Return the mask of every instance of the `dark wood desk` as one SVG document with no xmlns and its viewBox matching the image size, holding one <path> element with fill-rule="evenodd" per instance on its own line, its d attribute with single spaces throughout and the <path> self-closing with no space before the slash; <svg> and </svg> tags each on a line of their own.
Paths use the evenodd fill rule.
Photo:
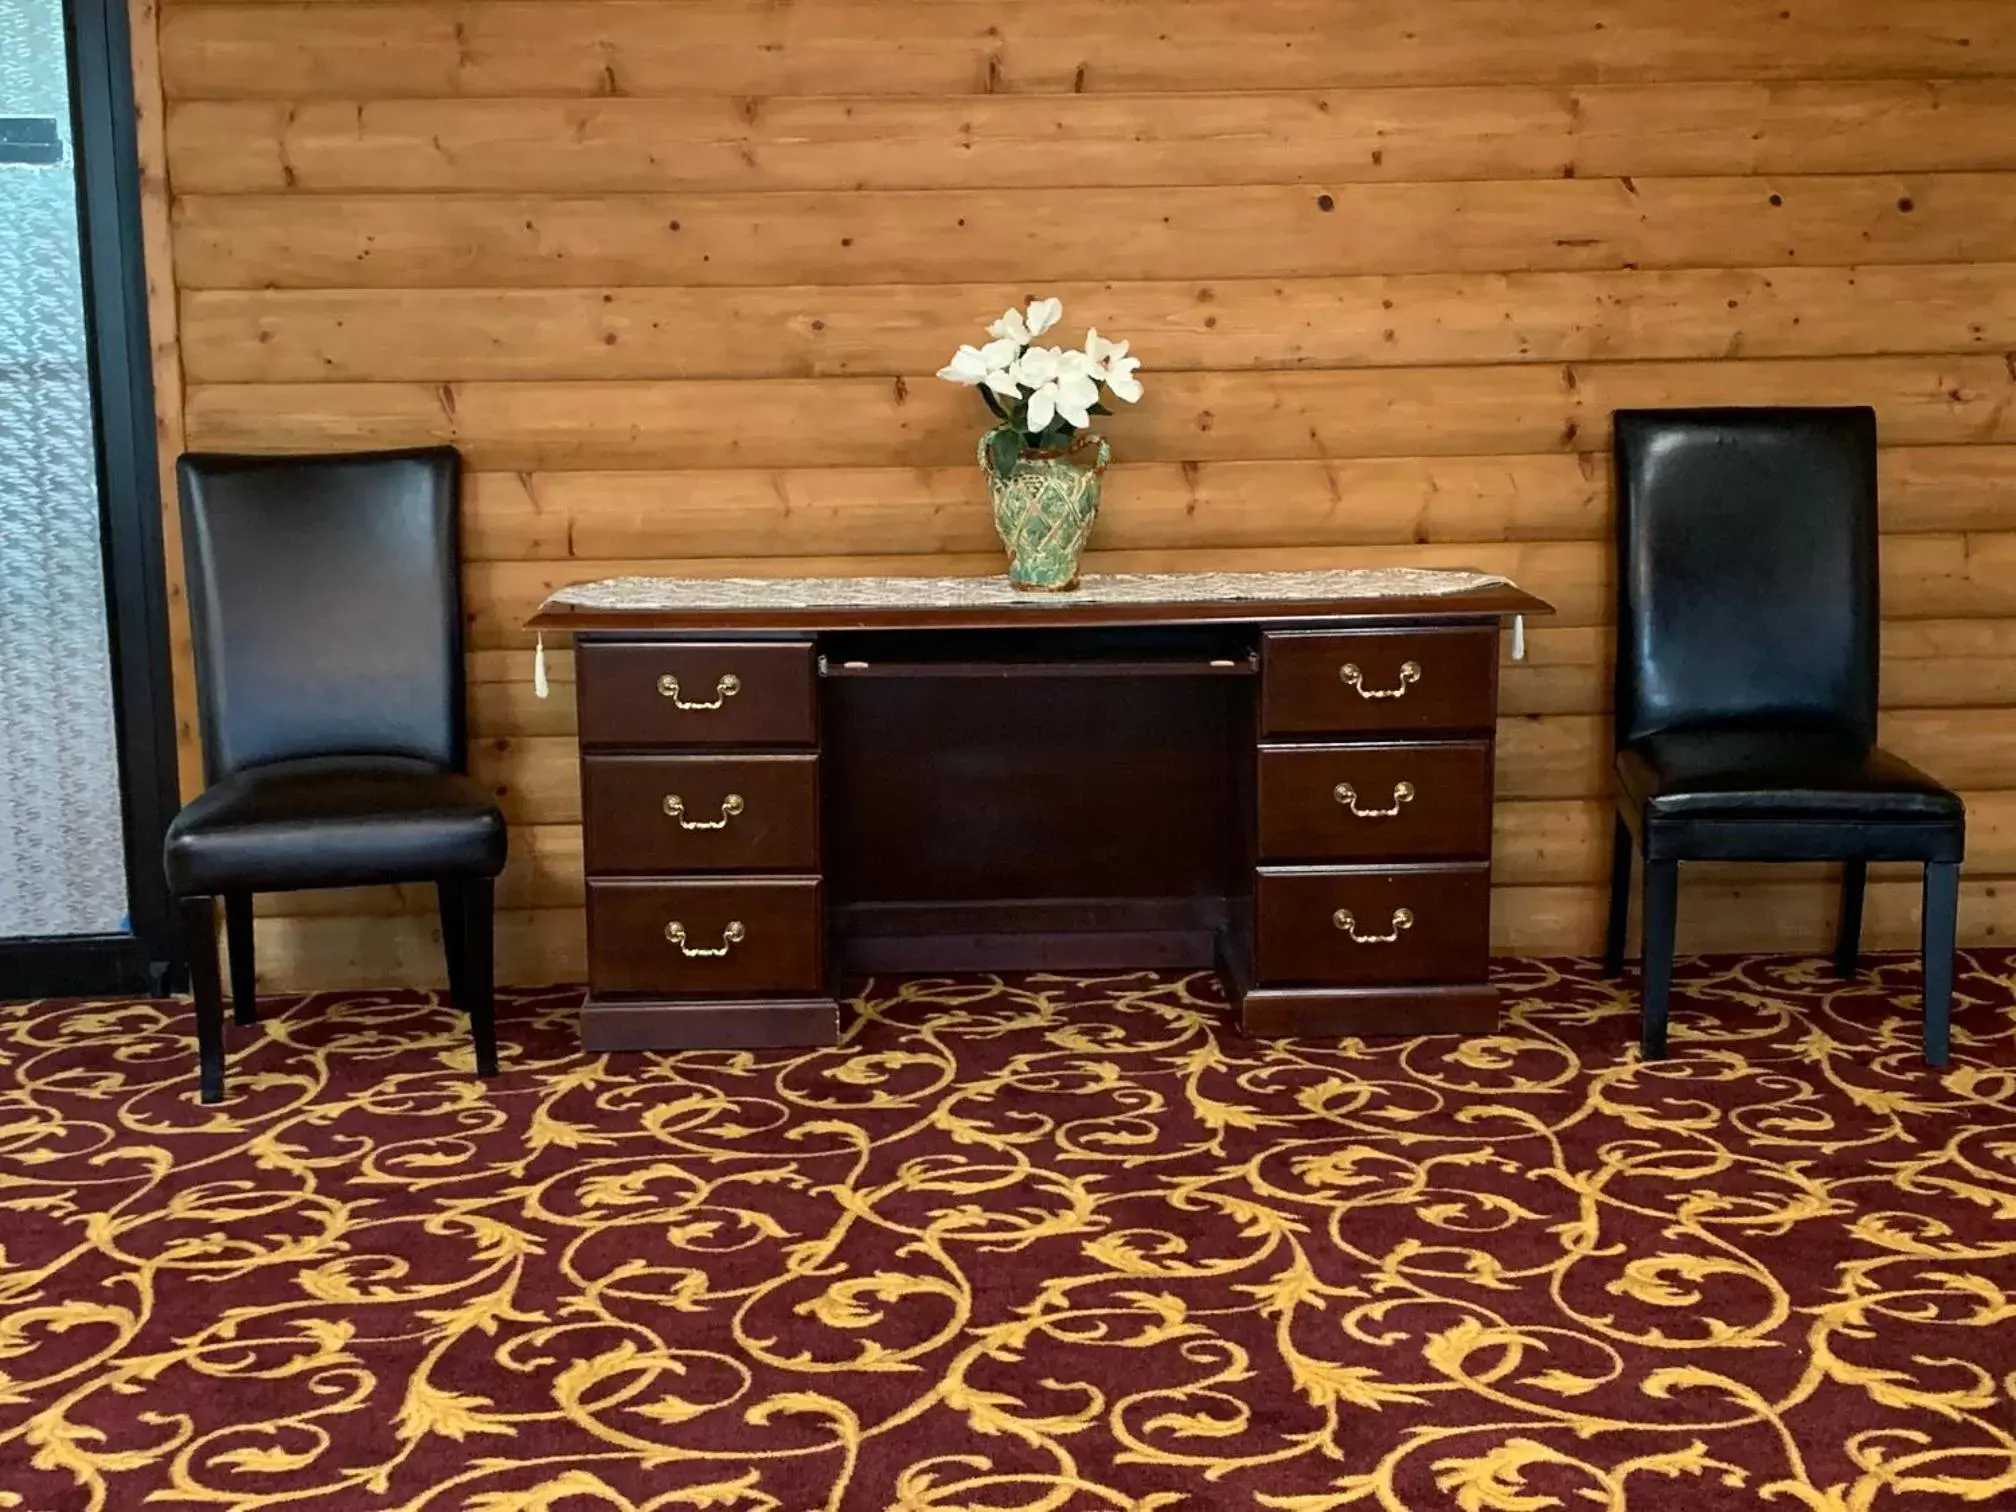
<svg viewBox="0 0 2016 1512">
<path fill-rule="evenodd" d="M 1488 981 L 1493 748 L 1501 622 L 1548 606 L 1503 582 L 1446 593 L 1351 597 L 1348 574 L 1088 581 L 1085 595 L 1005 599 L 997 584 L 964 585 L 990 602 L 931 602 L 931 590 L 858 582 L 800 586 L 821 602 L 777 604 L 785 585 L 586 585 L 586 603 L 549 600 L 532 627 L 575 635 L 591 988 L 581 1030 L 590 1050 L 832 1043 L 839 1033 L 835 982 L 847 974 L 1218 967 L 1247 1032 L 1262 1035 L 1489 1031 L 1497 1017 Z M 1246 598 L 1190 598 L 1186 584 L 1230 582 Z"/>
</svg>

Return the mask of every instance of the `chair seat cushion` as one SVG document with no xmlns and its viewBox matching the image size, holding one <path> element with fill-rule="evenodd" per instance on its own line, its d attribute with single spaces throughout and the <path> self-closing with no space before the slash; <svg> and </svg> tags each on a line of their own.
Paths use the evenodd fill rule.
<svg viewBox="0 0 2016 1512">
<path fill-rule="evenodd" d="M 1617 778 L 1627 802 L 1645 820 L 1649 854 L 1799 859 L 1804 857 L 1958 860 L 1964 828 L 1964 807 L 1958 796 L 1908 763 L 1880 749 L 1828 734 L 1740 729 L 1658 733 L 1630 742 L 1617 755 Z M 1655 845 L 1651 837 L 1663 831 L 1670 841 L 1689 831 L 1700 844 Z"/>
<path fill-rule="evenodd" d="M 469 778 L 408 757 L 342 756 L 291 760 L 243 769 L 207 790 L 185 807 L 169 827 L 164 848 L 168 880 L 176 895 L 190 895 L 493 877 L 503 868 L 507 845 L 505 820 L 485 789 Z"/>
</svg>

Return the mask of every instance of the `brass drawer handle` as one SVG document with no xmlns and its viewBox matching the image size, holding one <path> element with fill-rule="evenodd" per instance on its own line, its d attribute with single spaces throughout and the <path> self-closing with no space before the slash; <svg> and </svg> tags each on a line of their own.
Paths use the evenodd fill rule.
<svg viewBox="0 0 2016 1512">
<path fill-rule="evenodd" d="M 1405 696 L 1409 686 L 1422 680 L 1422 669 L 1417 662 L 1410 660 L 1403 663 L 1399 671 L 1400 685 L 1396 688 L 1384 690 L 1367 689 L 1363 684 L 1363 673 L 1355 663 L 1344 663 L 1339 670 L 1340 680 L 1355 690 L 1364 699 L 1395 699 Z"/>
<path fill-rule="evenodd" d="M 1393 944 L 1400 938 L 1401 934 L 1413 926 L 1415 917 L 1410 910 L 1404 907 L 1395 910 L 1392 915 L 1390 932 L 1385 934 L 1362 935 L 1358 932 L 1355 917 L 1349 909 L 1338 909 L 1333 916 L 1333 923 L 1337 929 L 1346 933 L 1354 943 L 1362 945 Z"/>
<path fill-rule="evenodd" d="M 665 815 L 677 821 L 681 829 L 690 831 L 703 830 L 721 830 L 726 828 L 731 818 L 741 814 L 744 809 L 744 800 L 739 794 L 731 793 L 724 798 L 721 807 L 721 818 L 709 822 L 685 818 L 682 798 L 676 794 L 667 795 L 662 802 Z"/>
<path fill-rule="evenodd" d="M 710 701 L 687 701 L 682 699 L 679 681 L 673 674 L 665 674 L 658 679 L 657 688 L 660 695 L 672 700 L 676 708 L 686 711 L 706 711 L 720 709 L 726 701 L 741 690 L 740 678 L 733 674 L 725 674 L 718 680 L 715 697 Z"/>
<path fill-rule="evenodd" d="M 745 937 L 745 926 L 738 920 L 730 921 L 723 932 L 722 943 L 719 947 L 697 947 L 688 945 L 685 925 L 676 920 L 666 924 L 665 935 L 668 941 L 678 947 L 686 958 L 717 958 L 727 956 L 735 944 L 740 943 Z"/>
<path fill-rule="evenodd" d="M 1392 807 L 1373 809 L 1363 809 L 1359 807 L 1357 794 L 1350 783 L 1339 783 L 1334 790 L 1336 801 L 1345 806 L 1355 818 L 1383 818 L 1397 816 L 1405 804 L 1413 800 L 1416 790 L 1410 782 L 1403 781 L 1394 785 Z"/>
</svg>

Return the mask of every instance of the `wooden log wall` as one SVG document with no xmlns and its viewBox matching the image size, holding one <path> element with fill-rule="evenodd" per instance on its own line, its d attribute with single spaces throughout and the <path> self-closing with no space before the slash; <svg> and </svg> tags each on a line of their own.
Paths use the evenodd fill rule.
<svg viewBox="0 0 2016 1512">
<path fill-rule="evenodd" d="M 581 862 L 569 658 L 556 657 L 554 698 L 534 700 L 523 617 L 556 584 L 616 572 L 998 571 L 972 447 L 980 406 L 929 375 L 1009 302 L 1057 293 L 1069 320 L 1134 340 L 1149 396 L 1107 428 L 1119 457 L 1094 545 L 1105 569 L 1434 563 L 1502 570 L 1561 608 L 1505 673 L 1495 938 L 1508 952 L 1588 952 L 1598 945 L 1605 847 L 1610 595 L 1608 414 L 1621 405 L 1778 402 L 1873 403 L 1883 436 L 1885 738 L 1967 793 L 1973 828 L 1962 937 L 2006 939 L 2016 922 L 2016 0 L 1038 0 L 158 0 L 136 0 L 164 444 L 281 451 L 454 441 L 468 456 L 467 581 L 477 765 L 513 821 L 499 971 L 519 983 L 581 976 Z M 423 889 L 275 898 L 260 921 L 262 975 L 273 987 L 439 980 L 438 938 Z M 1824 869 L 1693 871 L 1682 893 L 1684 947 L 1818 949 L 1834 913 Z M 1916 937 L 1916 881 L 1898 868 L 1872 884 L 1869 938 L 1893 947 Z M 197 780 L 184 662 L 185 781 Z"/>
</svg>

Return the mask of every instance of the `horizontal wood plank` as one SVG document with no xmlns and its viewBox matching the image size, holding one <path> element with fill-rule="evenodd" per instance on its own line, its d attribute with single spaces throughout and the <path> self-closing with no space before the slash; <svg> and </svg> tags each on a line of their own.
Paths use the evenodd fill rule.
<svg viewBox="0 0 2016 1512">
<path fill-rule="evenodd" d="M 760 555 L 787 538 L 796 554 L 986 552 L 997 544 L 982 475 L 967 468 L 736 469 L 657 472 L 478 473 L 469 480 L 464 506 L 463 551 L 469 560 L 615 559 L 656 555 L 670 545 L 696 557 Z M 1446 544 L 1514 540 L 1605 540 L 1611 531 L 1608 456 L 1586 454 L 1500 457 L 1400 458 L 1287 462 L 1122 463 L 1109 470 L 1092 543 L 1099 550 L 1282 547 L 1303 544 Z M 1891 535 L 1991 531 L 2015 523 L 2016 447 L 1891 448 L 1879 458 L 1882 528 Z"/>
<path fill-rule="evenodd" d="M 1888 710 L 1936 710 L 1940 708 L 2002 708 L 2016 683 L 2016 621 L 1985 619 L 1978 621 L 1891 621 L 1883 634 L 1883 709 Z M 1498 704 L 1507 717 L 1528 714 L 1607 714 L 1611 705 L 1611 630 L 1595 625 L 1556 628 L 1547 626 L 1526 631 L 1527 661 L 1506 660 L 1498 672 Z M 478 736 L 570 736 L 576 732 L 572 655 L 547 647 L 546 666 L 553 693 L 542 699 L 533 692 L 531 651 L 474 651 L 470 657 L 470 725 Z M 1915 629 L 1951 630 L 1974 629 L 2003 646 L 1995 653 L 1916 655 L 1900 644 Z M 1554 652 L 1562 640 L 1583 643 Z"/>
<path fill-rule="evenodd" d="M 1280 548 L 1091 550 L 1082 561 L 1089 572 L 1263 571 L 1412 565 L 1467 568 L 1503 574 L 1552 604 L 1558 625 L 1605 624 L 1613 601 L 1613 554 L 1600 542 L 1491 542 L 1402 546 L 1360 545 Z M 1973 616 L 1995 619 L 2016 615 L 2016 533 L 1996 535 L 1894 537 L 1882 554 L 1885 613 L 1897 619 Z M 527 645 L 530 637 L 523 626 L 550 592 L 574 582 L 625 575 L 716 577 L 760 575 L 781 570 L 777 557 L 592 561 L 472 563 L 465 566 L 465 604 L 472 644 L 485 649 Z M 884 557 L 785 558 L 790 574 L 811 577 L 874 575 L 991 575 L 1002 570 L 998 547 L 989 553 Z"/>
<path fill-rule="evenodd" d="M 1607 800 L 1507 801 L 1496 806 L 1492 880 L 1498 887 L 1606 885 L 1609 867 L 1612 807 Z M 584 890 L 581 833 L 573 824 L 517 826 L 510 833 L 510 860 L 499 882 L 498 906 L 509 909 L 581 907 Z M 259 912 L 277 915 L 426 915 L 437 907 L 432 888 L 427 885 L 268 894 L 258 899 Z M 1964 793 L 1968 811 L 1967 875 L 1977 880 L 2016 878 L 2016 792 Z M 1712 885 L 1739 884 L 1765 876 L 1773 880 L 1838 881 L 1838 868 L 1816 865 L 1760 867 L 1717 863 L 1692 863 L 1686 871 L 1690 881 Z M 1920 870 L 1917 866 L 1884 864 L 1871 869 L 1876 882 L 1916 881 Z"/>
<path fill-rule="evenodd" d="M 1609 792 L 1613 748 L 1607 719 L 1592 715 L 1508 717 L 1499 721 L 1496 783 L 1499 800 L 1596 800 Z M 1884 745 L 1959 790 L 1971 793 L 2016 790 L 2016 724 L 1997 709 L 1887 710 L 1880 726 Z M 573 739 L 563 736 L 484 737 L 472 747 L 472 770 L 490 787 L 513 825 L 577 824 L 580 816 L 578 757 Z"/>
<path fill-rule="evenodd" d="M 1838 889 L 1818 880 L 1718 882 L 1688 878 L 1683 867 L 1677 934 L 1679 952 L 1768 952 L 1822 958 L 1830 953 L 1838 906 Z M 1587 885 L 1493 889 L 1493 950 L 1501 954 L 1601 954 L 1607 891 Z M 1862 942 L 1865 950 L 1913 951 L 1919 947 L 1921 889 L 1915 882 L 1889 881 L 1868 886 Z M 2005 946 L 2016 939 L 2016 889 L 2000 881 L 1963 880 L 1959 909 L 1961 939 L 1983 946 Z M 1635 996 L 1639 975 L 1634 967 L 1618 988 Z M 1676 993 L 1676 1009 L 1685 1012 L 1684 998 Z"/>
<path fill-rule="evenodd" d="M 615 559 L 655 555 L 670 545 L 697 557 L 757 555 L 786 540 L 793 555 L 980 553 L 999 549 L 983 476 L 973 465 L 954 468 L 481 473 L 470 479 L 464 506 L 464 553 L 470 560 Z M 1315 541 L 1346 544 L 1602 539 L 1610 510 L 1604 460 L 1588 456 L 1368 459 L 1319 462 L 1128 463 L 1109 470 L 1094 540 L 1098 550 L 1293 546 Z M 1948 521 L 1963 511 L 1969 525 L 2007 516 L 2005 493 L 1994 516 L 1965 504 L 1979 489 L 1902 490 L 1892 511 L 1924 496 L 1924 509 Z M 1939 462 L 1976 449 L 1920 450 L 1894 470 L 1941 479 L 1959 474 Z M 2016 448 L 2009 448 L 2007 484 L 2016 484 Z"/>
<path fill-rule="evenodd" d="M 786 97 L 765 99 L 686 95 L 671 98 L 190 101 L 170 112 L 167 136 L 173 179 L 181 193 L 431 191 L 666 191 L 1003 188 L 1035 189 L 1728 174 L 1885 173 L 2016 169 L 2016 80 L 1870 81 L 1419 88 L 1149 95 L 954 95 L 934 98 Z"/>
<path fill-rule="evenodd" d="M 822 0 L 779 7 L 764 0 L 685 0 L 668 6 L 609 0 L 477 0 L 473 3 L 266 3 L 227 6 L 174 0 L 161 19 L 162 67 L 171 98 L 351 98 L 361 96 L 637 96 L 692 93 L 746 96 L 831 93 L 842 79 L 852 91 L 874 95 L 1324 88 L 1405 84 L 1590 83 L 1622 80 L 1931 78 L 2016 75 L 2016 44 L 1997 5 L 1976 0 L 1846 0 L 1793 10 L 1777 0 L 1726 0 L 1709 15 L 1688 0 L 1600 0 L 1572 6 L 1535 7 L 1522 0 L 1470 0 L 1457 12 L 1425 18 L 1416 0 L 1188 0 L 1177 13 L 1153 0 L 1056 0 L 1021 8 L 958 0 L 891 8 L 880 0 Z"/>
<path fill-rule="evenodd" d="M 1617 408 L 1701 404 L 1867 404 L 1876 408 L 1883 438 L 1892 445 L 2016 444 L 2016 358 L 1997 355 L 1299 372 L 1145 374 L 1149 399 L 1100 423 L 1122 461 L 1194 461 L 1598 451 L 1608 446 L 1609 415 Z M 189 442 L 199 448 L 274 452 L 453 442 L 483 470 L 968 465 L 986 414 L 971 393 L 928 377 L 917 378 L 590 383 L 193 385 L 186 405 Z"/>
<path fill-rule="evenodd" d="M 1086 324 L 1120 335 L 1153 371 L 1406 366 L 1576 361 L 1807 357 L 2007 351 L 2016 347 L 2016 262 L 1832 268 L 1629 270 L 1060 285 L 1045 291 L 1063 300 L 1073 342 Z M 203 289 L 183 295 L 181 323 L 186 370 L 195 383 L 838 377 L 935 373 L 958 340 L 979 338 L 984 317 L 1028 298 L 1019 284 L 722 289 Z"/>
<path fill-rule="evenodd" d="M 424 916 L 266 916 L 255 921 L 261 989 L 270 992 L 351 987 L 442 986 L 445 977 L 437 926 Z M 1687 879 L 1681 889 L 1678 941 L 1681 951 L 1765 951 L 1820 958 L 1830 949 L 1838 892 L 1822 880 L 1703 882 Z M 1593 955 L 1601 949 L 1605 892 L 1594 885 L 1498 887 L 1493 890 L 1493 951 L 1504 954 Z M 506 985 L 543 986 L 585 979 L 584 914 L 573 907 L 503 911 L 497 919 L 497 979 Z M 1908 881 L 1871 883 L 1865 910 L 1864 943 L 1867 950 L 1913 950 L 1918 942 L 1920 890 Z M 2016 940 L 2016 889 L 2000 881 L 1965 880 L 1960 893 L 1961 937 L 1986 947 Z M 1635 971 L 1619 990 L 1635 989 Z"/>
<path fill-rule="evenodd" d="M 1880 684 L 1883 709 L 2002 708 L 2016 684 L 2016 619 L 1971 621 L 1891 621 L 1885 628 Z M 1608 713 L 1612 689 L 1611 630 L 1604 626 L 1562 627 L 1551 621 L 1529 623 L 1526 661 L 1511 661 L 1507 644 L 1500 670 L 1500 707 L 1505 716 Z M 522 648 L 476 651 L 469 654 L 471 729 L 477 736 L 573 735 L 576 729 L 571 653 L 549 646 L 546 653 L 551 694 L 542 700 L 533 689 L 531 651 Z"/>
<path fill-rule="evenodd" d="M 1500 803 L 1496 810 L 1492 881 L 1501 886 L 1608 885 L 1613 807 L 1606 797 L 1584 801 L 1564 800 Z M 1977 880 L 2016 878 L 2016 790 L 1964 793 L 1968 825 L 1966 875 Z M 1838 882 L 1839 866 L 1692 862 L 1685 866 L 1685 876 L 1696 885 L 1743 884 L 1760 878 Z M 1880 882 L 1919 882 L 1923 869 L 1915 864 L 1879 863 L 1871 868 L 1871 879 Z M 555 901 L 574 901 L 564 893 L 555 893 Z"/>
<path fill-rule="evenodd" d="M 1880 689 L 1883 708 L 1993 708 L 2005 705 L 2016 686 L 2016 620 L 1891 620 L 1883 626 Z M 1507 655 L 1500 668 L 1500 710 L 1509 715 L 1605 713 L 1612 706 L 1613 632 L 1605 626 L 1557 627 L 1550 622 L 1527 632 L 1527 659 L 1515 662 Z M 526 717 L 525 731 L 540 733 L 572 732 L 571 714 L 563 726 L 554 727 L 550 713 Z M 495 711 L 500 720 L 510 719 L 502 702 Z"/>
<path fill-rule="evenodd" d="M 1068 194 L 993 190 L 562 195 L 433 194 L 424 216 L 400 195 L 180 195 L 175 204 L 175 257 L 182 288 L 854 284 L 1192 279 L 1637 268 L 1723 268 L 2016 261 L 2016 197 L 2003 173 L 1850 176 L 1555 179 L 1551 181 L 1247 186 L 1100 190 L 1098 220 L 1087 219 Z M 1124 238 L 1099 231 L 1101 223 L 1128 227 Z"/>
</svg>

